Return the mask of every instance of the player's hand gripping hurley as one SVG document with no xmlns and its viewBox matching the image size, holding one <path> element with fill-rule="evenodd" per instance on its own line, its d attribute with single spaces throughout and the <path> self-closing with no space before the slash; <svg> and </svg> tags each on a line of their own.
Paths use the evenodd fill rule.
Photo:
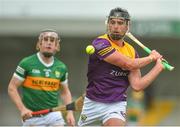
<svg viewBox="0 0 180 127">
<path fill-rule="evenodd" d="M 74 101 L 72 103 L 65 105 L 61 105 L 50 109 L 46 109 L 38 111 L 32 112 L 32 116 L 36 116 L 46 114 L 50 112 L 61 111 L 66 111 L 70 110 L 75 111 L 81 111 L 82 109 L 84 100 L 85 94 L 82 95 Z M 23 116 L 23 120 L 29 119 L 24 117 Z"/>
<path fill-rule="evenodd" d="M 149 54 L 151 53 L 151 50 L 147 47 L 144 45 L 138 40 L 129 32 L 125 34 L 127 35 L 126 36 L 130 38 L 132 40 L 142 48 Z M 173 66 L 169 65 L 166 61 L 162 61 L 163 66 L 164 64 L 165 69 L 169 70 L 170 71 L 171 71 L 175 68 Z"/>
</svg>

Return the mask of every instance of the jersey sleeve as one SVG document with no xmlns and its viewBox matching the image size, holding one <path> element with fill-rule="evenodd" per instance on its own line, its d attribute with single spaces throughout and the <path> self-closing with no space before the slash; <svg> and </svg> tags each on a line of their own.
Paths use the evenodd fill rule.
<svg viewBox="0 0 180 127">
<path fill-rule="evenodd" d="M 103 38 L 98 38 L 96 39 L 92 42 L 92 46 L 93 45 L 95 49 L 95 53 L 100 60 L 104 59 L 105 58 L 114 52 L 115 52 L 115 49 L 113 48 L 108 40 Z"/>
<path fill-rule="evenodd" d="M 15 71 L 14 76 L 18 78 L 18 79 L 23 81 L 25 79 L 26 75 L 26 65 L 27 67 L 26 62 L 23 58 L 23 60 L 21 60 L 17 67 Z"/>
</svg>

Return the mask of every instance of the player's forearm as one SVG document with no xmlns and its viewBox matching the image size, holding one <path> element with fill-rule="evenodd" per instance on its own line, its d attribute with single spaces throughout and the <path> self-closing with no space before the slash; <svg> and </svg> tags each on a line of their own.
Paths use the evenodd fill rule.
<svg viewBox="0 0 180 127">
<path fill-rule="evenodd" d="M 64 91 L 61 95 L 61 99 L 62 98 L 65 105 L 70 104 L 72 102 L 72 98 L 71 94 L 69 90 Z M 68 110 L 67 112 L 68 114 L 72 114 L 74 113 L 70 110 Z"/>
<path fill-rule="evenodd" d="M 143 67 L 152 62 L 152 60 L 151 56 L 149 56 L 141 58 L 132 59 L 116 51 L 114 53 L 104 59 L 107 62 L 120 67 L 127 70 L 132 70 L 139 69 Z"/>
<path fill-rule="evenodd" d="M 152 61 L 153 63 L 153 58 L 151 56 L 147 56 L 147 57 L 140 58 L 136 58 L 134 61 L 134 69 L 139 69 L 151 63 Z"/>
<path fill-rule="evenodd" d="M 148 56 L 146 57 L 133 59 L 127 58 L 126 59 L 124 62 L 124 63 L 123 67 L 128 70 L 134 70 L 139 69 L 149 64 L 153 61 L 151 57 L 152 56 Z"/>
<path fill-rule="evenodd" d="M 61 97 L 63 101 L 63 102 L 65 105 L 71 103 L 72 102 L 72 98 L 71 94 L 69 90 L 65 91 L 61 93 Z"/>
<path fill-rule="evenodd" d="M 151 84 L 157 77 L 161 72 L 163 69 L 157 66 L 154 66 L 151 70 L 150 72 L 149 72 L 141 78 L 137 81 L 139 81 L 137 89 L 137 91 L 139 91 L 143 90 Z"/>
<path fill-rule="evenodd" d="M 12 85 L 9 85 L 8 89 L 8 93 L 10 97 L 15 104 L 16 106 L 19 110 L 20 111 L 25 108 L 25 107 L 21 100 L 20 96 L 16 87 Z"/>
</svg>

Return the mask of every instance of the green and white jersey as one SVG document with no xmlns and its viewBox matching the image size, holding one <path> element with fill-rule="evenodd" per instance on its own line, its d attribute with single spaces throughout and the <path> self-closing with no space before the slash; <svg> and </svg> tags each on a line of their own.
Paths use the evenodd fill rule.
<svg viewBox="0 0 180 127">
<path fill-rule="evenodd" d="M 22 99 L 25 106 L 33 111 L 36 111 L 48 108 L 50 108 L 58 106 L 59 91 L 61 87 L 61 85 L 66 85 L 68 80 L 67 77 L 68 73 L 67 72 L 67 68 L 65 64 L 54 57 L 52 63 L 48 64 L 44 63 L 42 59 L 41 58 L 39 53 L 38 53 L 31 56 L 24 58 L 19 64 L 14 74 L 16 77 L 23 81 L 22 90 L 22 95 L 23 95 Z"/>
</svg>

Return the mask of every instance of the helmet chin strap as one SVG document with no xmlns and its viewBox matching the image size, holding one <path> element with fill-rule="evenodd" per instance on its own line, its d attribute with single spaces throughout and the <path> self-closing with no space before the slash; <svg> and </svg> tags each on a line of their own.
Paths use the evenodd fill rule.
<svg viewBox="0 0 180 127">
<path fill-rule="evenodd" d="M 126 32 L 125 35 L 128 33 L 129 33 L 129 25 L 128 23 L 128 27 Z"/>
</svg>

